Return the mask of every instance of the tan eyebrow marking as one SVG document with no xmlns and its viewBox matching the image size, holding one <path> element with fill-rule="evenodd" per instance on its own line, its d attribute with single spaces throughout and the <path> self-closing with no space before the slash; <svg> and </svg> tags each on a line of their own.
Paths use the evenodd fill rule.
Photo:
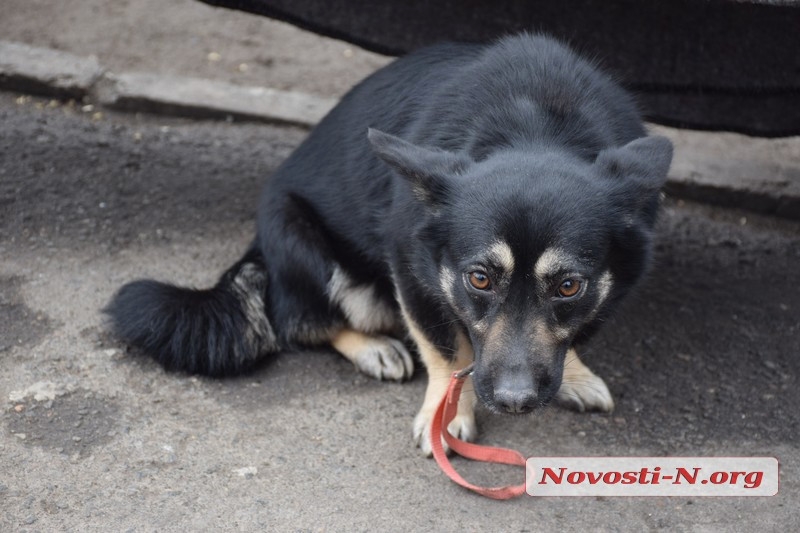
<svg viewBox="0 0 800 533">
<path fill-rule="evenodd" d="M 506 242 L 498 240 L 491 245 L 489 249 L 489 256 L 496 262 L 508 273 L 512 273 L 515 267 L 515 260 L 513 252 L 510 246 Z"/>
<path fill-rule="evenodd" d="M 538 259 L 534 267 L 534 273 L 540 280 L 544 280 L 549 275 L 556 273 L 566 265 L 570 259 L 570 255 L 558 248 L 552 247 L 545 250 Z"/>
</svg>

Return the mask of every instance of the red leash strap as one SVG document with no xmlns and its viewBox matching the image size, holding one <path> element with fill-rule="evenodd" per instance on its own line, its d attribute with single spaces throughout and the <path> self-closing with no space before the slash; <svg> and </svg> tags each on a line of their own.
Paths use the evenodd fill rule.
<svg viewBox="0 0 800 533">
<path fill-rule="evenodd" d="M 526 467 L 526 459 L 517 451 L 504 448 L 491 447 L 478 445 L 460 440 L 450 434 L 446 429 L 457 413 L 459 399 L 464 382 L 471 372 L 471 366 L 453 374 L 446 394 L 439 405 L 433 419 L 431 433 L 431 443 L 434 457 L 439 466 L 455 483 L 484 496 L 494 499 L 510 499 L 525 494 L 525 484 L 500 487 L 481 487 L 468 482 L 459 474 L 455 470 L 449 460 L 442 444 L 443 437 L 453 451 L 466 458 L 478 461 Z"/>
</svg>

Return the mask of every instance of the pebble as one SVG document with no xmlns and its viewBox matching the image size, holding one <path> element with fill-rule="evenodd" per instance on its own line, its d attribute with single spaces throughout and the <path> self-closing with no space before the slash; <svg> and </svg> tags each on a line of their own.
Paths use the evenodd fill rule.
<svg viewBox="0 0 800 533">
<path fill-rule="evenodd" d="M 233 473 L 238 475 L 247 479 L 251 478 L 257 474 L 257 468 L 252 466 L 244 467 L 236 469 L 233 469 Z"/>
</svg>

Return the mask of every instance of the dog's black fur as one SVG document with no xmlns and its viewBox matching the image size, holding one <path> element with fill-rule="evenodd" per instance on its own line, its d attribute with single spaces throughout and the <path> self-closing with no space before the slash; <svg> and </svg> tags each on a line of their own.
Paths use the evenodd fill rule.
<svg viewBox="0 0 800 533">
<path fill-rule="evenodd" d="M 661 187 L 671 160 L 671 144 L 664 138 L 647 137 L 631 98 L 608 77 L 552 39 L 524 34 L 489 45 L 445 44 L 421 50 L 383 68 L 352 89 L 267 182 L 259 208 L 257 236 L 249 251 L 210 290 L 196 291 L 152 281 L 137 281 L 122 287 L 107 309 L 116 335 L 158 359 L 166 368 L 217 376 L 238 373 L 272 352 L 330 343 L 341 330 L 350 329 L 372 335 L 397 334 L 409 326 L 416 341 L 452 361 L 466 338 L 476 358 L 475 386 L 478 397 L 491 407 L 518 413 L 552 399 L 560 388 L 565 355 L 574 343 L 586 337 L 645 271 Z M 510 250 L 514 268 L 498 264 L 498 250 Z M 555 291 L 569 282 L 580 291 L 566 298 Z M 478 290 L 469 282 L 474 273 L 491 284 Z M 539 260 L 548 249 L 556 264 Z M 407 368 L 388 377 L 406 377 Z M 533 274 L 538 265 L 548 271 Z"/>
</svg>

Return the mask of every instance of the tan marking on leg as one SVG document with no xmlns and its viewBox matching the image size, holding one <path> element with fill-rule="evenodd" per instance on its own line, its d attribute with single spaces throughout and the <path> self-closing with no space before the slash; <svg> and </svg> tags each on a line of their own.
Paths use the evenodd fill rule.
<svg viewBox="0 0 800 533">
<path fill-rule="evenodd" d="M 336 267 L 327 286 L 329 299 L 339 306 L 351 327 L 357 330 L 370 333 L 394 331 L 398 322 L 395 310 L 391 308 L 376 296 L 374 285 L 356 285 L 353 281 L 341 268 Z"/>
<path fill-rule="evenodd" d="M 414 422 L 414 437 L 419 447 L 426 456 L 432 456 L 430 428 L 435 411 L 446 393 L 452 373 L 469 365 L 474 357 L 470 343 L 461 333 L 457 335 L 457 350 L 454 361 L 448 360 L 428 339 L 423 332 L 409 316 L 401 301 L 401 309 L 412 338 L 417 345 L 428 374 L 428 383 L 423 404 Z M 448 427 L 451 434 L 465 440 L 473 440 L 477 434 L 474 416 L 474 407 L 476 399 L 470 378 L 465 382 L 459 402 L 458 413 Z"/>
<path fill-rule="evenodd" d="M 561 387 L 556 398 L 559 403 L 580 412 L 588 410 L 596 410 L 610 413 L 614 407 L 613 399 L 609 390 L 604 381 L 583 364 L 573 347 L 567 353 Z"/>
<path fill-rule="evenodd" d="M 343 329 L 335 335 L 331 342 L 333 348 L 354 364 L 362 373 L 381 380 L 401 380 L 411 377 L 414 367 L 412 358 L 404 344 L 399 340 L 386 336 L 377 336 L 369 335 L 348 329 Z"/>
</svg>

